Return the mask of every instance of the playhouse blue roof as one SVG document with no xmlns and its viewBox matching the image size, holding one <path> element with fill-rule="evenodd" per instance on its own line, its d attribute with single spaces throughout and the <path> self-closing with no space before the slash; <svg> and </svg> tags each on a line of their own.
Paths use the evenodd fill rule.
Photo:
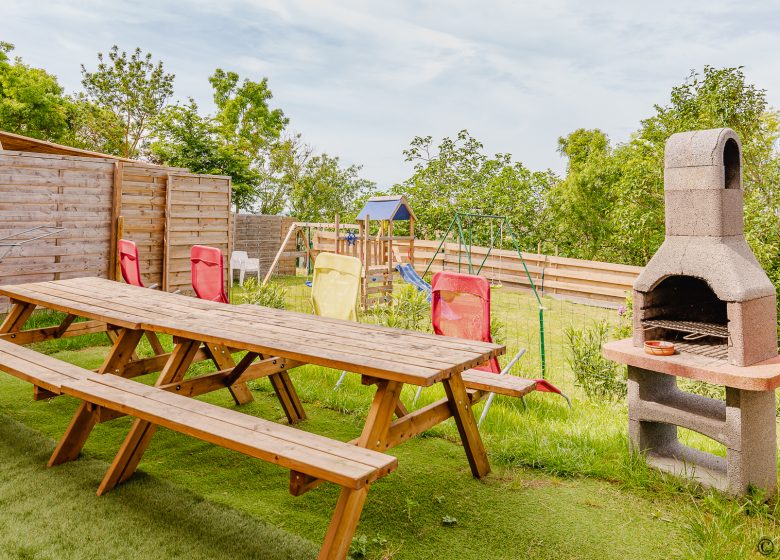
<svg viewBox="0 0 780 560">
<path fill-rule="evenodd" d="M 357 220 L 364 220 L 366 215 L 372 220 L 383 220 L 400 221 L 414 219 L 414 214 L 405 198 L 401 196 L 396 197 L 374 197 L 368 200 L 366 204 L 357 216 Z"/>
</svg>

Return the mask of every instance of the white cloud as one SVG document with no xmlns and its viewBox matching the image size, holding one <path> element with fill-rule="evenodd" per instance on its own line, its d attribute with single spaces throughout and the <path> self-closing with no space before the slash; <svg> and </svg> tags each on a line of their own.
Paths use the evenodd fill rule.
<svg viewBox="0 0 780 560">
<path fill-rule="evenodd" d="M 533 168 L 563 168 L 555 149 L 557 137 L 580 127 L 600 127 L 616 140 L 625 140 L 656 103 L 665 103 L 672 86 L 681 82 L 692 68 L 744 65 L 748 79 L 767 89 L 770 102 L 780 106 L 780 79 L 774 59 L 780 45 L 780 11 L 775 2 L 696 1 L 606 2 L 482 0 L 426 0 L 415 2 L 365 2 L 357 0 L 244 0 L 169 2 L 138 0 L 134 2 L 39 0 L 33 12 L 23 0 L 4 0 L 0 39 L 15 43 L 25 61 L 56 73 L 69 90 L 80 87 L 79 63 L 95 66 L 95 52 L 107 50 L 114 42 L 127 50 L 139 46 L 163 59 L 176 76 L 177 96 L 194 96 L 205 110 L 210 106 L 211 92 L 206 77 L 217 67 L 232 69 L 255 80 L 268 76 L 275 102 L 291 119 L 291 126 L 319 148 L 341 156 L 345 162 L 364 163 L 365 175 L 384 185 L 405 178 L 410 170 L 400 153 L 415 134 L 452 135 L 464 126 L 481 139 L 490 151 L 510 152 Z"/>
</svg>

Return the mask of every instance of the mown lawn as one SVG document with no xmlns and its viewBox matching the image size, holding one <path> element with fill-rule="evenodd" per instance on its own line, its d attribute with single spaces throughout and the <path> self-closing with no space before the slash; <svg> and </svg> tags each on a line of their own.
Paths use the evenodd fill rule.
<svg viewBox="0 0 780 560">
<path fill-rule="evenodd" d="M 627 453 L 625 403 L 591 403 L 573 385 L 571 375 L 564 367 L 551 369 L 550 377 L 573 394 L 575 407 L 570 411 L 561 398 L 540 394 L 529 396 L 527 411 L 517 401 L 498 398 L 482 430 L 494 470 L 483 482 L 472 479 L 452 421 L 392 450 L 399 458 L 399 471 L 372 486 L 353 548 L 354 558 L 385 559 L 452 559 L 760 558 L 754 548 L 760 537 L 780 535 L 773 503 L 764 506 L 759 500 L 733 501 L 654 472 Z M 46 470 L 45 461 L 78 404 L 68 397 L 33 403 L 30 386 L 3 374 L 0 378 L 0 558 L 58 559 L 107 558 L 315 558 L 335 503 L 337 488 L 325 486 L 296 499 L 287 494 L 288 473 L 276 467 L 160 429 L 133 480 L 101 499 L 93 493 L 130 424 L 126 418 L 98 426 L 78 462 Z M 373 393 L 352 374 L 340 391 L 331 390 L 339 372 L 308 365 L 291 373 L 310 415 L 301 428 L 347 441 L 358 434 Z M 39 344 L 37 349 L 88 368 L 98 367 L 108 349 L 101 334 L 80 341 L 75 339 Z M 281 422 L 284 418 L 266 380 L 251 384 L 257 400 L 241 411 Z M 554 301 L 547 316 L 583 322 L 611 316 L 615 312 Z M 520 299 L 528 296 L 504 290 L 495 299 L 507 298 L 506 307 L 534 308 Z M 226 390 L 202 398 L 229 408 L 234 406 Z M 562 339 L 550 331 L 547 351 L 562 350 Z M 423 393 L 420 405 L 439 397 L 434 388 Z M 410 404 L 414 389 L 406 388 L 403 399 Z M 457 520 L 451 528 L 442 523 L 444 518 Z"/>
</svg>

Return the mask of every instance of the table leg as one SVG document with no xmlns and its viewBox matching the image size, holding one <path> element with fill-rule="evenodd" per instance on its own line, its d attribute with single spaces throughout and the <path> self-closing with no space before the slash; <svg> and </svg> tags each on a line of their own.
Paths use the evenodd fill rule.
<svg viewBox="0 0 780 560">
<path fill-rule="evenodd" d="M 106 331 L 106 335 L 112 343 L 112 344 L 116 344 L 119 337 L 120 333 L 115 330 L 109 327 Z M 129 357 L 128 361 L 138 361 L 139 357 L 136 351 L 136 348 L 134 347 L 132 352 Z"/>
<path fill-rule="evenodd" d="M 459 432 L 473 475 L 477 478 L 482 478 L 490 472 L 490 467 L 487 455 L 478 428 L 464 383 L 460 373 L 455 373 L 450 378 L 443 381 L 447 398 Z"/>
<path fill-rule="evenodd" d="M 78 409 L 65 433 L 59 442 L 48 463 L 50 467 L 74 460 L 78 457 L 91 432 L 98 420 L 99 416 L 96 408 L 83 402 Z M 121 329 L 110 352 L 99 371 L 100 374 L 109 373 L 120 375 L 133 353 L 144 331 L 139 331 L 127 329 Z"/>
<path fill-rule="evenodd" d="M 342 489 L 340 496 L 317 560 L 342 560 L 346 558 L 368 493 L 368 486 L 358 490 Z"/>
<path fill-rule="evenodd" d="M 236 364 L 226 347 L 212 344 L 205 344 L 204 346 L 218 370 L 232 369 Z M 239 383 L 230 386 L 228 389 L 237 405 L 242 405 L 254 401 L 253 395 L 245 383 Z"/>
<path fill-rule="evenodd" d="M 294 424 L 306 418 L 306 414 L 297 392 L 294 387 L 288 373 L 285 371 L 269 376 L 269 379 L 290 424 Z"/>
<path fill-rule="evenodd" d="M 159 356 L 167 353 L 165 349 L 162 345 L 156 333 L 152 331 L 146 331 L 145 335 L 155 355 Z"/>
<path fill-rule="evenodd" d="M 33 304 L 18 302 L 14 302 L 8 314 L 0 327 L 0 334 L 16 332 L 20 332 L 35 309 L 37 307 Z"/>
<path fill-rule="evenodd" d="M 377 383 L 377 390 L 366 420 L 366 424 L 356 444 L 362 447 L 382 452 L 389 448 L 388 437 L 389 431 L 401 392 L 403 384 L 399 382 L 382 380 Z"/>
<path fill-rule="evenodd" d="M 103 495 L 131 477 L 137 467 L 157 428 L 154 424 L 141 420 L 136 419 L 100 485 L 97 492 L 98 496 Z M 174 383 L 182 379 L 186 373 L 200 347 L 200 343 L 188 340 L 182 340 L 174 349 L 169 360 L 155 384 L 158 387 L 165 384 Z"/>
<path fill-rule="evenodd" d="M 376 380 L 377 389 L 361 435 L 351 443 L 359 446 L 377 451 L 383 452 L 390 448 L 390 428 L 400 397 L 403 383 L 384 380 Z M 323 480 L 295 471 L 290 471 L 290 493 L 295 496 L 299 496 L 319 486 Z"/>
<path fill-rule="evenodd" d="M 99 371 L 100 374 L 109 373 L 116 375 L 122 376 L 126 365 L 136 356 L 135 351 L 145 331 L 137 330 L 121 329 L 117 335 L 108 357 Z"/>
</svg>

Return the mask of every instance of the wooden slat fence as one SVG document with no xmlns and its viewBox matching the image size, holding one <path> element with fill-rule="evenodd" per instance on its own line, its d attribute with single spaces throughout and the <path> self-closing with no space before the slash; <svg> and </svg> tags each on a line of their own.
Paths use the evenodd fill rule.
<svg viewBox="0 0 780 560">
<path fill-rule="evenodd" d="M 0 285 L 88 276 L 119 278 L 115 247 L 118 237 L 130 239 L 138 245 L 143 282 L 189 291 L 189 245 L 199 243 L 221 247 L 227 257 L 232 249 L 230 201 L 231 186 L 229 177 L 190 174 L 182 169 L 104 158 L 0 150 L 0 237 L 41 225 L 63 227 L 64 232 L 15 248 L 0 261 Z M 173 246 L 170 251 L 166 247 L 166 223 Z M 6 312 L 7 302 L 0 299 L 0 313 Z M 165 274 L 166 256 L 170 274 Z"/>
<path fill-rule="evenodd" d="M 232 228 L 230 179 L 226 177 L 180 173 L 168 175 L 168 189 L 165 227 L 166 243 L 166 251 L 163 269 L 165 270 L 163 289 L 170 291 L 177 290 L 192 296 L 191 279 L 190 250 L 193 245 L 206 245 L 219 248 L 223 252 L 226 270 L 232 246 L 231 233 Z"/>
<path fill-rule="evenodd" d="M 0 238 L 38 226 L 52 226 L 65 228 L 61 233 L 12 249 L 0 262 L 0 283 L 6 284 L 63 279 L 84 276 L 108 276 L 109 260 L 113 174 L 113 162 L 101 159 L 4 151 L 0 151 Z M 0 313 L 4 310 L 6 302 L 0 300 Z"/>
<path fill-rule="evenodd" d="M 234 250 L 247 252 L 249 257 L 259 259 L 261 278 L 265 275 L 275 256 L 291 225 L 296 221 L 294 217 L 273 215 L 234 214 Z M 295 252 L 295 240 L 293 237 L 288 243 L 286 254 L 281 257 L 275 271 L 279 275 L 290 275 L 295 274 L 296 259 Z"/>
<path fill-rule="evenodd" d="M 538 292 L 543 295 L 602 306 L 617 307 L 623 304 L 632 289 L 632 284 L 641 271 L 642 267 L 561 257 L 532 253 L 521 253 Z M 516 251 L 492 249 L 479 274 L 495 282 L 500 282 L 510 287 L 530 289 L 530 283 Z M 464 248 L 455 243 L 445 243 L 431 265 L 430 271 L 450 270 L 457 271 L 459 267 L 462 272 L 468 272 L 468 259 Z M 415 240 L 414 249 L 415 268 L 421 275 L 439 246 L 439 241 Z M 325 231 L 315 237 L 315 254 L 320 251 L 332 251 L 334 247 L 334 234 Z M 394 245 L 395 258 L 403 262 L 408 262 L 408 242 L 399 239 Z M 472 252 L 472 264 L 475 271 L 488 253 L 487 247 L 473 247 Z"/>
<path fill-rule="evenodd" d="M 560 257 L 533 253 L 521 253 L 535 285 L 540 294 L 586 303 L 616 307 L 622 305 L 632 289 L 633 283 L 643 267 Z M 531 288 L 520 258 L 515 251 L 493 249 L 483 266 L 481 274 L 495 282 L 500 282 L 511 287 Z M 468 272 L 468 260 L 465 250 L 456 243 L 445 243 L 430 268 L 431 273 L 441 270 L 458 270 L 459 262 L 461 271 Z M 439 241 L 415 240 L 415 269 L 421 274 L 436 251 Z M 472 250 L 472 264 L 475 270 L 486 256 L 488 248 L 475 246 Z M 406 261 L 406 246 L 400 241 L 398 255 Z"/>
</svg>

